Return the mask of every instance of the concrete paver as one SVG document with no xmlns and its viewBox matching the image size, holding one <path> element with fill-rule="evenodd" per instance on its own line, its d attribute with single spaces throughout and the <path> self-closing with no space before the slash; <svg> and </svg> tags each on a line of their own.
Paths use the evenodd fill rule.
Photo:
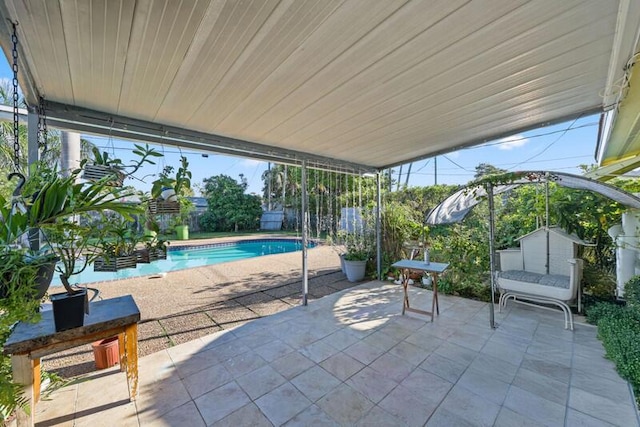
<svg viewBox="0 0 640 427">
<path fill-rule="evenodd" d="M 46 425 L 54 425 L 52 420 L 71 425 L 89 425 L 87 420 L 106 411 L 117 411 L 123 425 L 174 425 L 178 415 L 193 420 L 193 425 L 369 425 L 464 426 L 549 425 L 638 425 L 637 411 L 628 385 L 618 377 L 612 364 L 602 362 L 601 343 L 595 339 L 596 329 L 578 322 L 570 340 L 563 328 L 562 316 L 555 312 L 512 304 L 496 316 L 498 329 L 489 328 L 487 304 L 441 295 L 441 315 L 432 322 L 420 315 L 401 316 L 402 292 L 400 286 L 379 282 L 372 282 L 322 297 L 305 307 L 299 306 L 248 323 L 232 330 L 225 330 L 140 358 L 140 396 L 134 404 L 127 401 L 125 375 L 115 370 L 92 374 L 82 388 L 96 390 L 111 386 L 110 403 L 91 403 L 91 393 L 69 393 L 81 387 L 74 383 L 52 394 L 51 401 L 70 412 L 51 412 L 47 404 L 37 406 L 36 419 Z M 486 342 L 481 348 L 462 346 L 459 337 L 466 331 L 473 331 Z M 509 347 L 510 342 L 522 358 L 510 355 L 504 360 L 485 350 L 493 345 Z M 430 306 L 430 292 L 411 288 L 413 306 Z M 554 354 L 556 344 L 560 363 L 545 359 L 539 351 Z M 606 393 L 617 400 L 607 398 L 593 385 L 605 379 Z M 333 346 L 338 336 L 347 337 L 349 344 Z M 416 345 L 431 336 L 435 345 Z M 338 370 L 340 356 L 351 363 Z M 266 338 L 279 342 L 274 348 L 267 347 Z M 567 361 L 563 356 L 566 351 L 573 355 Z M 288 350 L 281 356 L 276 348 Z M 549 384 L 558 391 L 549 392 Z"/>
</svg>

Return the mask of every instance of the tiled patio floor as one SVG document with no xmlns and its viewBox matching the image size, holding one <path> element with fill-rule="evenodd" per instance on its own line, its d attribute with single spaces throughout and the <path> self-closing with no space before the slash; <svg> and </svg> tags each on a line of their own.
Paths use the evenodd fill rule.
<svg viewBox="0 0 640 427">
<path fill-rule="evenodd" d="M 498 329 L 488 328 L 488 304 L 456 297 L 440 296 L 440 316 L 432 323 L 420 315 L 401 316 L 401 286 L 373 281 L 314 301 L 307 307 L 298 307 L 140 358 L 140 392 L 136 403 L 128 402 L 125 376 L 117 368 L 92 374 L 87 380 L 65 387 L 37 406 L 36 419 L 40 425 L 111 426 L 269 426 L 274 425 L 451 426 L 606 425 L 638 426 L 638 419 L 629 385 L 616 374 L 613 364 L 605 358 L 594 327 L 578 323 L 574 332 L 564 330 L 561 313 L 510 304 L 507 312 L 497 313 Z M 430 292 L 413 288 L 412 306 L 430 306 Z"/>
</svg>

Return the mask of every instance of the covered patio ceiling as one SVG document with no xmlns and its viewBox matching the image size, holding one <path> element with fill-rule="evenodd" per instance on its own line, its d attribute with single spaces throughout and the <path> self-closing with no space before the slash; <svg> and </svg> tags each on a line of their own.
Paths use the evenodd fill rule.
<svg viewBox="0 0 640 427">
<path fill-rule="evenodd" d="M 11 20 L 18 23 L 21 86 L 29 104 L 35 105 L 42 94 L 52 125 L 68 129 L 171 144 L 294 164 L 306 159 L 316 165 L 362 171 L 378 170 L 614 107 L 617 100 L 616 85 L 636 48 L 640 16 L 640 7 L 636 1 L 566 0 L 415 1 L 399 0 L 181 0 L 0 0 L 1 44 L 6 56 L 11 59 Z"/>
</svg>

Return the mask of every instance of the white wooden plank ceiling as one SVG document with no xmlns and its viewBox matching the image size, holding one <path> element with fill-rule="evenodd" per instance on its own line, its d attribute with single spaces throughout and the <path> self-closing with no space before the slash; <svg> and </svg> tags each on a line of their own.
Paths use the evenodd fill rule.
<svg viewBox="0 0 640 427">
<path fill-rule="evenodd" d="M 39 93 L 49 101 L 206 133 L 226 136 L 288 150 L 294 150 L 379 168 L 431 155 L 543 124 L 606 108 L 608 85 L 621 75 L 628 53 L 615 53 L 621 37 L 637 32 L 637 27 L 621 31 L 618 1 L 586 0 L 308 0 L 3 0 L 2 15 L 19 23 L 23 74 L 28 99 L 33 103 Z M 11 52 L 7 29 L 0 40 L 5 53 Z"/>
</svg>

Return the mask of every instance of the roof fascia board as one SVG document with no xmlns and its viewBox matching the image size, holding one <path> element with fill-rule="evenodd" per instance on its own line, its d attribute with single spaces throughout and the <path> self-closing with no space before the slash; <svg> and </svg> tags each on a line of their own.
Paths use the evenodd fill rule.
<svg viewBox="0 0 640 427">
<path fill-rule="evenodd" d="M 519 133 L 525 132 L 540 128 L 554 125 L 579 118 L 602 112 L 602 106 L 598 106 L 583 111 L 564 116 L 559 117 L 551 120 L 547 120 L 505 132 L 492 135 L 484 138 L 463 143 L 453 148 L 449 148 L 441 150 L 424 155 L 408 159 L 403 161 L 385 165 L 379 168 L 381 170 L 395 167 L 409 163 L 420 161 L 440 155 L 447 154 L 451 152 L 497 140 Z"/>
<path fill-rule="evenodd" d="M 330 170 L 354 174 L 375 173 L 379 170 L 374 167 L 330 158 L 299 151 L 280 148 L 251 142 L 214 134 L 210 134 L 162 124 L 86 109 L 64 104 L 46 101 L 45 106 L 48 124 L 58 128 L 72 130 L 106 136 L 115 136 L 121 138 L 144 141 L 152 143 L 170 145 L 235 156 L 252 158 L 284 164 L 299 165 L 305 160 L 310 168 Z"/>
<path fill-rule="evenodd" d="M 606 166 L 602 166 L 585 174 L 585 177 L 598 180 L 598 181 L 605 182 L 623 175 L 628 172 L 640 167 L 640 158 L 634 156 L 634 157 L 616 162 Z"/>
<path fill-rule="evenodd" d="M 620 0 L 619 5 L 613 46 L 610 59 L 605 93 L 603 103 L 605 110 L 611 108 L 615 108 L 620 101 L 620 90 L 618 87 L 630 61 L 632 61 L 635 54 L 640 36 L 640 3 L 636 0 Z"/>
</svg>

